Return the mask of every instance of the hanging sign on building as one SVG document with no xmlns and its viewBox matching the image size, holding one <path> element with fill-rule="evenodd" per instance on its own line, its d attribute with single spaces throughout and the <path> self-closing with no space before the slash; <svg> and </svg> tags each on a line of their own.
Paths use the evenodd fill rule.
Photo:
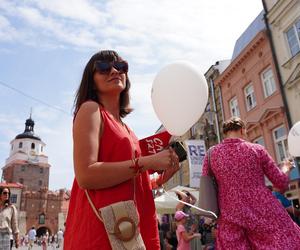
<svg viewBox="0 0 300 250">
<path fill-rule="evenodd" d="M 202 167 L 206 150 L 205 144 L 204 140 L 186 140 L 185 143 L 187 147 L 188 160 L 189 164 L 189 170 L 190 174 L 189 179 L 189 183 L 190 187 L 200 188 L 200 176 L 202 171 Z"/>
</svg>

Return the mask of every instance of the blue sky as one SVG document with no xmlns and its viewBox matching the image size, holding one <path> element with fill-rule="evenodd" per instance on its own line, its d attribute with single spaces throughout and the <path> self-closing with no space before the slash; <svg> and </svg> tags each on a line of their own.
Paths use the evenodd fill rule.
<svg viewBox="0 0 300 250">
<path fill-rule="evenodd" d="M 149 1 L 133 0 L 90 1 L 86 0 L 30 0 L 26 1 L 10 0 L 0 0 L 0 82 L 6 84 L 46 103 L 50 104 L 52 108 L 32 99 L 26 97 L 0 84 L 0 162 L 3 167 L 9 154 L 9 143 L 18 134 L 24 131 L 24 122 L 28 117 L 32 106 L 35 123 L 35 131 L 47 145 L 46 150 L 51 166 L 50 189 L 70 188 L 74 177 L 72 159 L 72 141 L 71 136 L 72 118 L 71 114 L 74 95 L 80 81 L 84 66 L 92 54 L 102 49 L 114 49 L 129 62 L 129 76 L 132 82 L 131 101 L 134 111 L 126 120 L 140 138 L 153 134 L 160 124 L 153 110 L 151 102 L 151 88 L 154 77 L 163 66 L 177 60 L 189 61 L 195 65 L 204 73 L 217 61 L 231 58 L 235 41 L 262 10 L 261 0 L 246 1 L 234 0 L 212 0 L 208 1 L 198 0 L 153 0 Z M 52 107 L 64 110 L 62 112 Z"/>
</svg>

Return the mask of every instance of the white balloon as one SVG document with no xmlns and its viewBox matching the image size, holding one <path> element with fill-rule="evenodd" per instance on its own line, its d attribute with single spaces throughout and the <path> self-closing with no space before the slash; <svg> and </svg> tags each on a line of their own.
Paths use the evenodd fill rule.
<svg viewBox="0 0 300 250">
<path fill-rule="evenodd" d="M 288 137 L 288 146 L 290 155 L 291 155 L 294 157 L 300 157 L 300 121 L 296 123 L 295 123 L 289 132 Z"/>
<path fill-rule="evenodd" d="M 196 67 L 189 63 L 185 62 L 175 62 L 164 67 L 157 75 L 154 80 L 152 88 L 152 105 L 159 119 L 169 133 L 176 136 L 180 136 L 187 132 L 197 121 L 203 113 L 208 101 L 208 86 L 205 77 L 198 71 Z"/>
</svg>

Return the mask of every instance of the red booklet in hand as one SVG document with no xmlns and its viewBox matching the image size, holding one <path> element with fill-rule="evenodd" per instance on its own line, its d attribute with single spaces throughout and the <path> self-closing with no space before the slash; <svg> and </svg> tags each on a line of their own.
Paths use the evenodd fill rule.
<svg viewBox="0 0 300 250">
<path fill-rule="evenodd" d="M 166 131 L 153 135 L 140 140 L 139 139 L 139 143 L 142 153 L 142 155 L 145 156 L 157 153 L 161 151 L 168 146 L 172 135 L 171 135 Z"/>
</svg>

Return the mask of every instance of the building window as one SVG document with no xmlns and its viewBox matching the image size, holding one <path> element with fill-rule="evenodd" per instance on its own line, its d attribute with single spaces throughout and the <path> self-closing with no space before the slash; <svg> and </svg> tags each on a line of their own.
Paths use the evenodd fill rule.
<svg viewBox="0 0 300 250">
<path fill-rule="evenodd" d="M 42 175 L 44 171 L 43 170 L 45 169 L 41 168 L 40 167 L 40 172 Z"/>
<path fill-rule="evenodd" d="M 22 148 L 23 144 L 21 141 L 19 144 L 19 148 Z"/>
<path fill-rule="evenodd" d="M 286 32 L 286 35 L 290 50 L 292 57 L 299 53 L 300 49 L 300 20 L 298 20 L 298 21 L 294 23 L 292 27 Z"/>
<path fill-rule="evenodd" d="M 42 186 L 42 180 L 39 180 L 38 184 L 40 185 L 38 186 Z"/>
<path fill-rule="evenodd" d="M 19 181 L 19 183 L 23 184 L 24 183 L 24 179 L 22 178 L 20 178 Z"/>
<path fill-rule="evenodd" d="M 43 152 L 43 146 L 41 146 L 41 152 Z"/>
<path fill-rule="evenodd" d="M 11 146 L 11 150 L 13 150 L 13 143 Z"/>
<path fill-rule="evenodd" d="M 263 137 L 258 137 L 260 138 L 257 138 L 252 142 L 263 146 L 265 146 L 264 140 Z"/>
<path fill-rule="evenodd" d="M 248 111 L 252 109 L 256 106 L 256 99 L 254 93 L 254 89 L 252 83 L 246 86 L 244 90 L 245 94 L 245 98 L 246 102 L 247 110 Z"/>
<path fill-rule="evenodd" d="M 39 217 L 39 224 L 45 224 L 45 214 L 40 214 Z"/>
<path fill-rule="evenodd" d="M 284 126 L 280 126 L 282 127 L 276 128 L 277 129 L 273 130 L 273 134 L 275 146 L 277 158 L 278 161 L 280 162 L 284 161 L 285 158 L 287 158 L 287 147 L 288 149 L 287 141 L 286 130 Z"/>
<path fill-rule="evenodd" d="M 231 114 L 232 116 L 236 116 L 239 117 L 240 115 L 238 104 L 238 101 L 236 97 L 233 97 L 230 101 L 229 105 L 230 105 Z"/>
<path fill-rule="evenodd" d="M 21 171 L 24 172 L 25 170 L 25 165 L 22 165 L 21 167 Z"/>
<path fill-rule="evenodd" d="M 10 202 L 16 204 L 17 202 L 17 194 L 11 194 L 10 198 Z"/>
<path fill-rule="evenodd" d="M 297 188 L 296 184 L 292 184 L 289 186 L 289 190 L 293 190 L 297 189 Z"/>
<path fill-rule="evenodd" d="M 286 196 L 288 198 L 292 197 L 292 194 L 291 193 L 287 193 Z"/>
<path fill-rule="evenodd" d="M 275 81 L 272 70 L 270 67 L 269 69 L 265 70 L 261 75 L 262 82 L 264 91 L 264 96 L 267 97 L 273 94 L 276 90 L 276 86 Z"/>
<path fill-rule="evenodd" d="M 31 145 L 31 149 L 35 149 L 35 143 L 32 143 Z"/>
</svg>

